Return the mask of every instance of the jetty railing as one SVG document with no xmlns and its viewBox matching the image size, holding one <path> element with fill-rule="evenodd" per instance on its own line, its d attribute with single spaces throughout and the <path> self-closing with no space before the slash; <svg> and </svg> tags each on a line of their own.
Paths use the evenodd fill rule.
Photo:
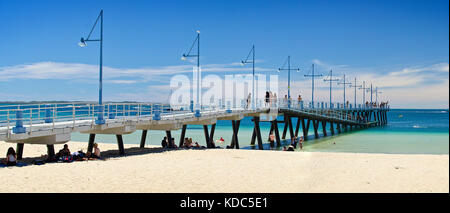
<svg viewBox="0 0 450 213">
<path fill-rule="evenodd" d="M 36 103 L 13 105 L 0 105 L 0 134 L 10 134 L 31 133 L 35 130 L 44 128 L 49 129 L 73 127 L 84 125 L 95 125 L 95 120 L 101 117 L 108 123 L 112 122 L 148 120 L 173 120 L 184 119 L 196 116 L 192 104 L 176 104 L 146 103 L 109 103 L 101 105 L 83 102 L 77 102 L 67 103 L 64 102 L 60 103 Z M 245 99 L 233 99 L 232 105 L 223 103 L 230 103 L 231 100 L 224 100 L 219 104 L 202 105 L 200 112 L 204 115 L 211 115 L 219 113 L 225 113 L 241 111 L 250 111 L 265 108 L 262 100 L 259 100 L 255 109 L 250 108 Z"/>
</svg>

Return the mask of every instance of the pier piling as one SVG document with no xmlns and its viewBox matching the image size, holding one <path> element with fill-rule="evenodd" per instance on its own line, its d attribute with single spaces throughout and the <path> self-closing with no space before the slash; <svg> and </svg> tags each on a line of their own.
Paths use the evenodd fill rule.
<svg viewBox="0 0 450 213">
<path fill-rule="evenodd" d="M 47 152 L 49 159 L 53 158 L 55 155 L 54 145 L 52 143 L 51 145 L 47 145 Z"/>
<path fill-rule="evenodd" d="M 181 134 L 180 138 L 179 147 L 182 147 L 184 143 L 185 135 L 187 127 L 187 125 L 183 125 L 182 128 Z"/>
<path fill-rule="evenodd" d="M 140 148 L 144 148 L 145 147 L 145 143 L 147 135 L 147 130 L 142 130 L 141 142 L 140 143 Z"/>
<path fill-rule="evenodd" d="M 231 147 L 234 148 L 239 149 L 238 134 L 239 129 L 240 121 L 238 122 L 234 120 L 232 120 L 232 127 L 233 131 Z M 254 131 L 256 131 L 255 129 Z"/>
<path fill-rule="evenodd" d="M 94 141 L 95 141 L 95 134 L 89 134 L 89 138 L 87 152 L 91 152 L 92 153 Z"/>
<path fill-rule="evenodd" d="M 118 145 L 119 151 L 119 155 L 125 155 L 125 153 L 124 148 L 122 135 L 116 135 Z"/>
<path fill-rule="evenodd" d="M 281 142 L 279 133 L 278 122 L 275 120 L 273 123 L 275 131 L 275 135 L 276 143 L 278 147 L 281 146 Z"/>
<path fill-rule="evenodd" d="M 22 160 L 23 152 L 24 144 L 22 143 L 18 143 L 17 146 L 16 150 L 17 160 Z"/>
<path fill-rule="evenodd" d="M 261 135 L 260 128 L 259 124 L 260 118 L 255 116 L 254 119 L 255 127 L 256 131 L 256 135 L 258 142 L 258 148 L 261 150 L 263 150 L 263 145 Z"/>
</svg>

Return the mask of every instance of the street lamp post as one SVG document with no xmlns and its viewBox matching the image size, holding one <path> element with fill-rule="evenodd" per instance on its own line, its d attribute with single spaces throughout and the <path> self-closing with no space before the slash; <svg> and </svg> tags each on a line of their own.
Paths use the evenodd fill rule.
<svg viewBox="0 0 450 213">
<path fill-rule="evenodd" d="M 197 95 L 196 99 L 197 99 L 195 110 L 195 115 L 196 117 L 200 117 L 201 116 L 200 111 L 201 107 L 200 102 L 200 60 L 200 32 L 201 31 L 197 30 L 197 36 L 187 54 L 183 54 L 182 60 L 186 60 L 187 57 L 197 57 Z M 197 55 L 192 55 L 191 52 L 196 43 L 197 43 Z M 191 106 L 193 101 L 191 98 Z"/>
<path fill-rule="evenodd" d="M 366 88 L 365 81 L 363 81 L 363 86 L 358 89 L 361 89 L 363 93 L 363 102 L 362 104 L 365 108 L 366 104 L 365 97 L 365 93 L 369 91 L 367 90 L 370 88 Z"/>
<path fill-rule="evenodd" d="M 375 91 L 376 95 L 376 99 L 375 103 L 378 104 L 378 94 L 381 94 L 383 92 L 379 91 L 378 92 L 378 87 L 376 87 Z"/>
<path fill-rule="evenodd" d="M 284 63 L 282 67 L 278 69 L 278 73 L 279 72 L 283 70 L 287 70 L 288 72 L 288 100 L 286 101 L 288 101 L 287 105 L 288 103 L 288 108 L 290 108 L 291 103 L 290 84 L 290 73 L 291 69 L 290 62 L 290 56 L 288 56 L 287 60 L 288 61 Z M 284 67 L 286 64 L 286 63 L 288 64 L 288 68 L 286 69 L 284 69 Z M 301 70 L 298 68 L 295 70 L 298 72 Z"/>
<path fill-rule="evenodd" d="M 361 88 L 362 85 L 357 85 L 357 81 L 355 76 L 354 83 L 354 85 L 350 85 L 350 87 L 354 87 L 354 105 L 355 109 L 357 107 L 356 105 L 356 101 L 357 97 L 356 99 L 357 95 L 356 92 L 357 88 Z"/>
<path fill-rule="evenodd" d="M 87 46 L 87 42 L 92 42 L 90 41 L 96 42 L 100 42 L 100 49 L 99 78 L 99 102 L 98 100 L 99 107 L 98 111 L 99 110 L 97 119 L 95 121 L 96 124 L 104 124 L 105 122 L 103 115 L 102 94 L 102 59 L 103 39 L 103 10 L 101 10 L 99 15 L 97 18 L 95 23 L 86 39 L 82 37 L 79 43 L 79 47 L 83 47 Z M 90 37 L 97 24 L 100 19 L 100 39 L 90 39 Z"/>
<path fill-rule="evenodd" d="M 328 79 L 322 79 L 325 81 L 329 81 L 330 85 L 330 108 L 332 108 L 332 83 L 335 82 L 339 81 L 339 79 L 335 78 L 337 79 L 333 79 L 333 73 L 332 75 L 333 71 L 331 69 L 329 75 L 330 78 Z"/>
<path fill-rule="evenodd" d="M 245 60 L 244 60 L 241 62 L 242 66 L 243 66 L 248 63 L 251 63 L 252 65 L 252 95 L 251 93 L 252 99 L 252 110 L 256 109 L 255 108 L 255 95 L 256 97 L 255 90 L 255 47 L 256 46 L 252 45 L 252 48 L 249 53 Z M 252 59 L 250 62 L 249 58 L 251 54 L 252 55 Z"/>
<path fill-rule="evenodd" d="M 346 82 L 346 77 L 344 73 L 343 78 L 343 82 L 338 82 L 337 84 L 339 85 L 343 85 L 343 94 L 344 108 L 346 108 L 346 86 L 347 84 L 350 85 L 352 84 L 350 82 Z"/>
<path fill-rule="evenodd" d="M 315 75 L 314 72 L 314 64 L 312 64 L 312 74 L 310 75 L 306 74 L 308 75 L 304 75 L 304 77 L 311 77 L 312 79 L 312 96 L 311 107 L 314 108 L 314 78 L 316 77 L 320 77 L 323 75 L 321 74 Z"/>
</svg>

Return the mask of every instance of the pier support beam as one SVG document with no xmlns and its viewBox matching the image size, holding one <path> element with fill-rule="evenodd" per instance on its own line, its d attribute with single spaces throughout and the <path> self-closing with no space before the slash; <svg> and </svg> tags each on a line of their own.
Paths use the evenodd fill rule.
<svg viewBox="0 0 450 213">
<path fill-rule="evenodd" d="M 116 135 L 118 145 L 119 151 L 119 155 L 125 155 L 125 153 L 124 148 L 122 135 Z"/>
<path fill-rule="evenodd" d="M 326 138 L 327 135 L 326 126 L 326 121 L 322 121 L 322 126 L 323 134 Z"/>
<path fill-rule="evenodd" d="M 234 148 L 239 149 L 238 133 L 240 124 L 240 123 L 239 119 L 238 122 L 234 120 L 232 120 L 232 127 L 233 131 L 231 147 Z M 255 133 L 255 128 L 254 131 Z"/>
<path fill-rule="evenodd" d="M 147 130 L 142 130 L 142 134 L 140 144 L 140 148 L 144 148 L 145 147 L 145 143 L 147 135 Z"/>
<path fill-rule="evenodd" d="M 334 130 L 334 126 L 333 122 L 330 122 L 330 131 L 333 136 L 335 134 Z"/>
<path fill-rule="evenodd" d="M 254 117 L 254 121 L 255 125 L 256 134 L 258 142 L 258 148 L 261 150 L 263 150 L 263 145 L 261 135 L 259 123 L 260 119 L 259 117 Z"/>
<path fill-rule="evenodd" d="M 210 136 L 208 132 L 208 127 L 207 125 L 203 125 L 204 132 L 206 144 L 207 146 L 207 148 L 212 148 L 210 140 Z"/>
<path fill-rule="evenodd" d="M 314 130 L 315 138 L 319 138 L 318 130 L 319 122 L 320 121 L 313 120 L 313 126 Z"/>
<path fill-rule="evenodd" d="M 52 143 L 51 145 L 47 145 L 47 150 L 48 158 L 50 159 L 54 157 L 55 155 L 54 145 Z"/>
<path fill-rule="evenodd" d="M 341 124 L 340 123 L 336 123 L 336 128 L 339 134 L 342 133 L 341 128 Z"/>
<path fill-rule="evenodd" d="M 210 139 L 210 141 L 212 148 L 215 148 L 215 143 L 213 139 L 214 139 L 214 136 L 216 124 L 212 124 L 211 127 L 210 137 L 209 135 Z"/>
<path fill-rule="evenodd" d="M 256 129 L 254 126 L 253 131 L 250 145 L 253 146 L 255 145 L 256 137 Z"/>
<path fill-rule="evenodd" d="M 91 152 L 92 153 L 94 141 L 95 141 L 95 134 L 89 134 L 89 138 L 87 152 Z"/>
<path fill-rule="evenodd" d="M 297 117 L 297 122 L 295 132 L 295 137 L 298 137 L 299 130 L 300 124 L 301 120 L 300 122 L 300 117 Z"/>
<path fill-rule="evenodd" d="M 17 143 L 16 153 L 17 155 L 17 160 L 22 160 L 23 155 L 23 151 L 24 145 L 23 143 Z"/>
<path fill-rule="evenodd" d="M 375 122 L 376 120 L 376 125 L 379 126 L 380 124 L 379 115 L 379 111 L 377 110 L 374 114 Z"/>
<path fill-rule="evenodd" d="M 273 123 L 275 131 L 275 136 L 276 142 L 278 147 L 281 146 L 281 142 L 279 132 L 278 126 L 278 122 L 276 121 L 277 120 L 273 121 Z"/>
<path fill-rule="evenodd" d="M 384 111 L 385 120 L 385 124 L 389 123 L 388 122 L 387 115 L 387 111 Z"/>
<path fill-rule="evenodd" d="M 303 118 L 301 119 L 302 125 L 303 135 L 305 142 L 307 139 L 310 124 L 310 120 L 308 118 L 307 123 L 305 126 L 305 122 Z"/>
<path fill-rule="evenodd" d="M 287 117 L 289 117 L 285 115 L 283 116 L 284 118 L 284 127 L 283 132 L 282 139 L 286 139 L 287 130 L 289 123 L 288 125 Z"/>
<path fill-rule="evenodd" d="M 185 135 L 187 127 L 187 126 L 185 123 L 182 127 L 181 134 L 180 138 L 179 147 L 182 147 L 184 143 Z"/>
<path fill-rule="evenodd" d="M 291 139 L 291 142 L 294 138 L 294 132 L 292 122 L 292 117 L 288 117 L 289 130 Z"/>
<path fill-rule="evenodd" d="M 270 136 L 273 134 L 274 128 L 273 122 L 271 120 L 271 126 L 269 132 L 268 141 L 270 141 Z"/>
<path fill-rule="evenodd" d="M 167 130 L 169 131 L 166 131 L 167 141 L 167 147 L 169 148 L 173 148 L 172 143 L 171 139 L 172 141 L 171 131 Z"/>
</svg>

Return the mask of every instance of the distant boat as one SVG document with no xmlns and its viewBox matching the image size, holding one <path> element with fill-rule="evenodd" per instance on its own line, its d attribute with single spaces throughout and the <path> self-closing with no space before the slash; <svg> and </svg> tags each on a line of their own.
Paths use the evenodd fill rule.
<svg viewBox="0 0 450 213">
<path fill-rule="evenodd" d="M 403 118 L 403 115 L 401 114 L 397 117 L 402 118 Z"/>
</svg>

